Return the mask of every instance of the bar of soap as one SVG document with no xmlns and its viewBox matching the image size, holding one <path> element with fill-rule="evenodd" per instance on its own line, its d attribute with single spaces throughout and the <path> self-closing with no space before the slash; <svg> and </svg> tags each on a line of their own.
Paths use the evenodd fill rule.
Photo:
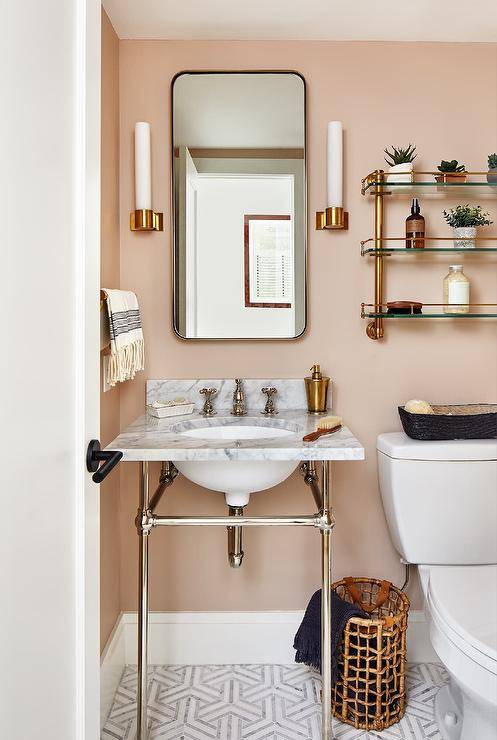
<svg viewBox="0 0 497 740">
<path fill-rule="evenodd" d="M 423 400 L 416 399 L 412 399 L 407 402 L 404 407 L 407 412 L 415 414 L 434 414 L 434 411 L 431 405 L 427 402 Z"/>
</svg>

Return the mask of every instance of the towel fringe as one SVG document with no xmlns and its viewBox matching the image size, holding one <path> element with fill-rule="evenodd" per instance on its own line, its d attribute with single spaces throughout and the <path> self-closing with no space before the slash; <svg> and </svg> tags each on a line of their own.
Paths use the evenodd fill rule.
<svg viewBox="0 0 497 740">
<path fill-rule="evenodd" d="M 133 379 L 137 372 L 144 369 L 144 343 L 143 339 L 138 339 L 110 353 L 107 369 L 106 381 L 109 386 L 114 387 L 118 382 L 122 382 Z"/>
</svg>

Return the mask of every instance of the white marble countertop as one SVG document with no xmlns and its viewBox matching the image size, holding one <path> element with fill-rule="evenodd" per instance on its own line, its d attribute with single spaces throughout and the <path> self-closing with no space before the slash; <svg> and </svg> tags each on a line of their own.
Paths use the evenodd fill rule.
<svg viewBox="0 0 497 740">
<path fill-rule="evenodd" d="M 147 414 L 141 416 L 122 432 L 107 446 L 106 450 L 119 450 L 123 452 L 123 461 L 173 461 L 254 460 L 330 460 L 345 461 L 364 460 L 364 448 L 347 427 L 343 427 L 340 431 L 324 437 L 313 443 L 304 443 L 302 437 L 319 426 L 319 416 L 311 416 L 304 410 L 282 409 L 277 416 L 269 417 L 253 412 L 241 417 L 234 417 L 224 410 L 214 417 L 203 417 L 197 412 L 187 416 L 158 419 Z M 271 426 L 289 430 L 294 433 L 284 437 L 236 440 L 218 440 L 187 437 L 180 432 L 194 428 L 225 425 L 248 426 Z"/>
</svg>

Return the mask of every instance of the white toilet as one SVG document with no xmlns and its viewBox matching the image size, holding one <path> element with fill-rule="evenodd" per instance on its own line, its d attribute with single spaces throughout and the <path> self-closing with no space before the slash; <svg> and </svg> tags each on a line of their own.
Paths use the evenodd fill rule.
<svg viewBox="0 0 497 740">
<path fill-rule="evenodd" d="M 443 740 L 497 740 L 497 440 L 426 442 L 412 440 L 403 433 L 388 433 L 379 435 L 377 443 L 380 491 L 392 539 L 399 554 L 405 561 L 418 565 L 426 602 L 432 645 L 450 674 L 450 684 L 440 691 L 436 699 L 435 714 Z"/>
</svg>

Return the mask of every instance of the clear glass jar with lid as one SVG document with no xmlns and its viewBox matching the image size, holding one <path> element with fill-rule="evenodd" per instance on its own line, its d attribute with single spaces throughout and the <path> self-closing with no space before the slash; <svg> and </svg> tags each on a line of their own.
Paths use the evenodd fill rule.
<svg viewBox="0 0 497 740">
<path fill-rule="evenodd" d="M 445 313 L 469 313 L 470 293 L 470 282 L 464 273 L 462 265 L 450 265 L 449 272 L 444 279 L 443 284 L 443 300 Z"/>
</svg>

